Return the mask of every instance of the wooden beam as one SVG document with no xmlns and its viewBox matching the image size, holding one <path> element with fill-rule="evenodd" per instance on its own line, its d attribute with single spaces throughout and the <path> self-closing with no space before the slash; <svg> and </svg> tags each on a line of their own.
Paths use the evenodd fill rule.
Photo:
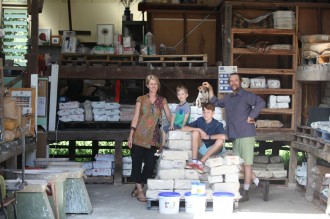
<svg viewBox="0 0 330 219">
<path fill-rule="evenodd" d="M 112 130 L 108 130 L 104 129 L 105 130 L 99 130 L 95 131 L 89 130 L 71 130 L 52 132 L 48 132 L 48 137 L 46 138 L 50 141 L 53 141 L 58 140 L 56 141 L 72 140 L 76 141 L 81 140 L 87 140 L 108 141 L 112 140 L 116 141 L 120 141 L 125 140 L 128 138 L 129 133 L 129 129 Z"/>
<path fill-rule="evenodd" d="M 147 75 L 151 74 L 155 74 L 161 79 L 185 79 L 189 80 L 198 79 L 206 79 L 204 80 L 217 79 L 218 77 L 218 67 L 156 67 L 152 68 L 137 66 L 108 66 L 104 67 L 100 66 L 89 66 L 91 67 L 78 66 L 74 67 L 70 66 L 59 66 L 59 78 L 62 79 L 115 79 L 119 80 L 126 79 L 145 79 Z"/>
</svg>

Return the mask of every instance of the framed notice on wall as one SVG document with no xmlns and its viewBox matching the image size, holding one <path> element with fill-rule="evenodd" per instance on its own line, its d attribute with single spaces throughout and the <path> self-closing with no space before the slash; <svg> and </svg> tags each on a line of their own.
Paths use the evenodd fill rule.
<svg viewBox="0 0 330 219">
<path fill-rule="evenodd" d="M 97 27 L 97 44 L 100 45 L 106 45 L 108 46 L 113 44 L 113 37 L 114 25 L 112 24 L 98 24 Z"/>
<path fill-rule="evenodd" d="M 219 66 L 218 69 L 218 87 L 219 93 L 228 93 L 232 92 L 231 88 L 230 87 L 229 82 L 228 82 L 230 74 L 235 73 L 237 73 L 237 66 Z"/>
<path fill-rule="evenodd" d="M 28 136 L 32 136 L 36 135 L 34 130 L 36 125 L 35 117 L 36 109 L 35 103 L 36 93 L 36 89 L 34 88 L 11 88 L 9 89 L 10 97 L 12 98 L 16 101 L 17 107 L 18 105 L 21 109 L 22 115 L 21 124 L 18 124 L 21 126 L 26 128 L 24 133 Z"/>
</svg>

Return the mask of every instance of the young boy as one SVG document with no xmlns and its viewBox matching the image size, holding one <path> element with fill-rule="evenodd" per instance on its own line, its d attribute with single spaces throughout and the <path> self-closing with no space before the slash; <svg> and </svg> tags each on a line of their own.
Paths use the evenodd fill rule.
<svg viewBox="0 0 330 219">
<path fill-rule="evenodd" d="M 172 116 L 171 122 L 170 126 L 166 126 L 164 127 L 163 138 L 163 145 L 165 145 L 166 138 L 166 134 L 170 131 L 173 130 L 180 129 L 184 126 L 189 122 L 190 113 L 191 111 L 189 103 L 186 101 L 188 96 L 188 90 L 184 85 L 180 85 L 176 88 L 177 96 L 179 103 L 174 112 Z"/>
<path fill-rule="evenodd" d="M 192 161 L 187 164 L 186 168 L 193 169 L 197 170 L 199 173 L 203 173 L 203 165 L 207 159 L 211 156 L 220 152 L 225 148 L 222 147 L 226 137 L 225 132 L 222 123 L 214 119 L 213 116 L 215 113 L 215 107 L 212 103 L 207 103 L 202 107 L 203 111 L 203 116 L 198 118 L 197 120 L 185 126 L 180 130 L 184 131 L 188 131 L 192 132 Z M 202 159 L 198 160 L 198 151 L 202 155 Z"/>
</svg>

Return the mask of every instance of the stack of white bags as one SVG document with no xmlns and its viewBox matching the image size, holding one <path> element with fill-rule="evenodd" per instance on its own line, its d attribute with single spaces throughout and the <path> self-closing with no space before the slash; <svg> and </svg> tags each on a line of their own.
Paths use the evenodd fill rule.
<svg viewBox="0 0 330 219">
<path fill-rule="evenodd" d="M 86 170 L 85 171 L 86 176 L 111 176 L 113 171 L 114 165 L 113 166 L 114 160 L 114 155 L 112 154 L 98 154 L 95 156 L 95 160 L 97 161 L 91 162 L 85 162 L 82 167 Z"/>
<path fill-rule="evenodd" d="M 212 189 L 212 192 L 229 192 L 234 194 L 235 199 L 239 199 L 241 197 L 239 193 L 240 184 L 239 181 L 239 174 L 240 170 L 239 165 L 242 162 L 238 156 L 233 155 L 228 151 L 222 156 L 216 156 L 209 158 L 206 162 L 206 166 L 210 168 L 209 173 L 206 173 L 207 178 L 210 185 Z"/>
<path fill-rule="evenodd" d="M 119 121 L 120 119 L 120 104 L 113 102 L 97 101 L 99 102 L 93 102 L 91 103 L 94 120 L 95 121 Z"/>
<path fill-rule="evenodd" d="M 280 96 L 270 95 L 268 101 L 268 108 L 273 109 L 289 109 L 289 105 L 291 101 L 290 96 L 286 95 L 284 96 Z"/>
<path fill-rule="evenodd" d="M 59 116 L 59 120 L 63 122 L 82 121 L 84 121 L 84 109 L 80 107 L 80 105 L 78 101 L 68 101 L 70 102 L 59 103 L 59 110 L 57 113 Z"/>
</svg>

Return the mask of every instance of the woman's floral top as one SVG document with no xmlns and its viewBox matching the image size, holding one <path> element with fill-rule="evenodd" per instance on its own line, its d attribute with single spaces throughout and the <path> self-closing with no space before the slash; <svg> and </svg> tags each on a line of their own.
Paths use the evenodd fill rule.
<svg viewBox="0 0 330 219">
<path fill-rule="evenodd" d="M 162 142 L 161 138 L 162 134 L 160 127 L 161 127 L 162 117 L 162 112 L 165 104 L 167 104 L 167 100 L 164 97 L 158 96 L 152 105 L 149 99 L 148 94 L 147 95 L 139 96 L 136 101 L 141 103 L 140 112 L 138 122 L 133 137 L 133 144 L 138 145 L 142 147 L 149 148 L 152 146 L 160 147 Z"/>
</svg>

